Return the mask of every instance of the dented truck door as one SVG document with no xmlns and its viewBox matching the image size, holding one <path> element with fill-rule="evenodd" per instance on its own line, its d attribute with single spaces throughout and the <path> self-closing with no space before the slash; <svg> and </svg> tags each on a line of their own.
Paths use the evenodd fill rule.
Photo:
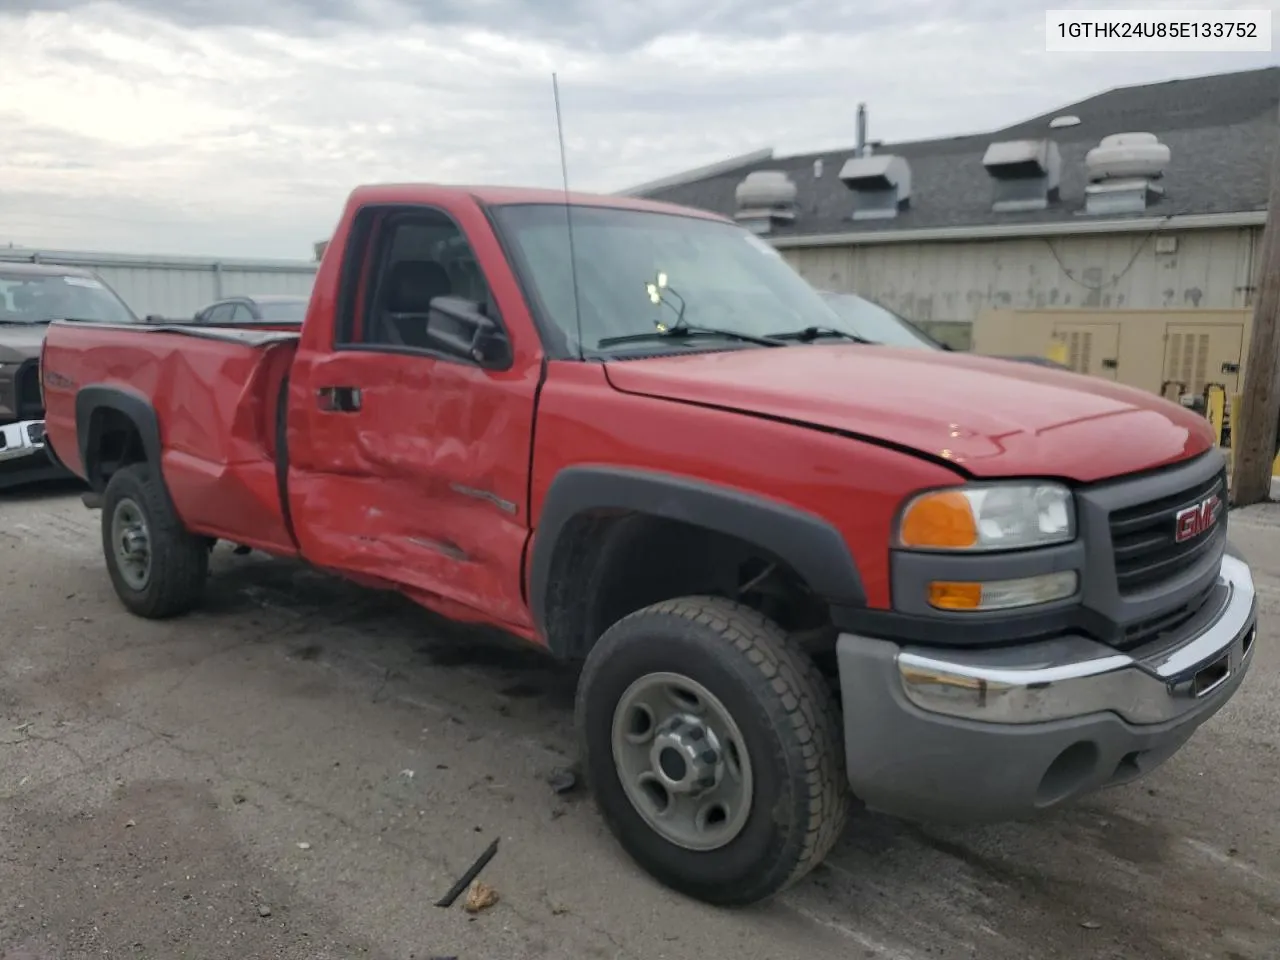
<svg viewBox="0 0 1280 960">
<path fill-rule="evenodd" d="M 295 533 L 304 556 L 317 565 L 399 584 L 445 614 L 465 619 L 469 610 L 500 618 L 524 634 L 531 623 L 522 596 L 521 563 L 529 529 L 527 494 L 535 397 L 542 355 L 521 297 L 482 210 L 475 204 L 460 208 L 455 193 L 452 207 L 387 205 L 350 211 L 344 224 L 346 247 L 341 265 L 322 271 L 293 370 L 289 406 L 289 502 Z M 504 369 L 489 367 L 445 349 L 427 328 L 431 300 L 442 295 L 471 300 L 500 325 L 511 345 L 511 363 Z"/>
</svg>

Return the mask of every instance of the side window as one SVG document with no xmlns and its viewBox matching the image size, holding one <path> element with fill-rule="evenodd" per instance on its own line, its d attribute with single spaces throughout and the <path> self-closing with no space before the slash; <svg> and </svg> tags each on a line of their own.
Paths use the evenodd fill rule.
<svg viewBox="0 0 1280 960">
<path fill-rule="evenodd" d="M 434 339 L 428 335 L 428 322 L 435 332 L 446 319 L 429 315 L 431 301 L 437 297 L 455 297 L 478 303 L 490 318 L 498 319 L 496 304 L 466 236 L 450 217 L 439 211 L 417 208 L 409 210 L 366 210 L 360 216 L 370 218 L 370 229 L 353 231 L 353 238 L 365 239 L 363 264 L 344 273 L 337 338 L 338 345 L 417 349 L 435 352 Z M 450 332 L 469 336 L 469 331 L 459 330 Z"/>
<path fill-rule="evenodd" d="M 231 322 L 236 323 L 247 323 L 253 321 L 253 317 L 248 307 L 243 304 L 234 304 L 233 311 L 231 317 Z"/>
<path fill-rule="evenodd" d="M 205 322 L 212 324 L 218 324 L 231 322 L 233 304 L 219 304 L 211 308 L 206 315 Z"/>
</svg>

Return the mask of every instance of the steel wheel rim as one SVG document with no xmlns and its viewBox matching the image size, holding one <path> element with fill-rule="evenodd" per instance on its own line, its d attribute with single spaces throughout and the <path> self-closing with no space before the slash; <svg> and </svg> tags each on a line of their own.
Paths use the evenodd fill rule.
<svg viewBox="0 0 1280 960">
<path fill-rule="evenodd" d="M 132 589 L 141 591 L 146 588 L 150 577 L 152 558 L 149 536 L 149 527 L 144 513 L 132 499 L 124 498 L 116 502 L 111 521 L 111 539 L 117 567 L 123 579 Z"/>
<path fill-rule="evenodd" d="M 627 798 L 646 823 L 664 839 L 687 850 L 710 851 L 727 845 L 741 833 L 750 814 L 754 790 L 753 772 L 743 736 L 729 711 L 709 690 L 684 675 L 658 671 L 638 678 L 622 693 L 614 712 L 611 740 L 615 769 Z"/>
</svg>

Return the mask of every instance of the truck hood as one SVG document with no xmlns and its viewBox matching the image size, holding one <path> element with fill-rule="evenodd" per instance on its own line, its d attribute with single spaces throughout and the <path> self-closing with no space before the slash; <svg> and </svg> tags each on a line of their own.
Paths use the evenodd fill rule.
<svg viewBox="0 0 1280 960">
<path fill-rule="evenodd" d="M 27 359 L 38 357 L 47 329 L 47 325 L 10 325 L 0 324 L 0 363 L 19 363 Z"/>
<path fill-rule="evenodd" d="M 604 366 L 610 383 L 621 392 L 726 409 L 851 434 L 953 463 L 961 470 L 977 477 L 1039 476 L 1089 482 L 1160 467 L 1203 453 L 1214 445 L 1214 434 L 1206 418 L 1154 395 L 1097 378 L 1030 364 L 966 354 L 844 344 L 736 350 L 609 362 Z"/>
</svg>

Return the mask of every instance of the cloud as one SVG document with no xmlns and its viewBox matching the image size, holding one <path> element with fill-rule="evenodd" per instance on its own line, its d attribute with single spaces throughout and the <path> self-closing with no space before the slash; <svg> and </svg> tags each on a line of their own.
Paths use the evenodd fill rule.
<svg viewBox="0 0 1280 960">
<path fill-rule="evenodd" d="M 765 0 L 648 0 L 644 3 L 621 0 L 507 0 L 277 0 L 271 4 L 253 0 L 131 0 L 131 9 L 188 28 L 221 27 L 268 27 L 291 33 L 326 34 L 352 26 L 391 29 L 423 24 L 438 29 L 467 28 L 500 28 L 516 35 L 600 50 L 623 51 L 635 49 L 674 31 L 721 38 L 770 37 L 798 31 L 851 34 L 919 20 L 952 19 L 991 23 L 1008 16 L 1008 5 L 990 0 L 791 0 L 782 3 Z M 73 12 L 99 5 L 100 0 L 18 0 L 28 12 Z"/>
<path fill-rule="evenodd" d="M 743 0 L 560 0 L 424 0 L 411 6 L 391 0 L 134 0 L 130 4 L 73 0 L 7 0 L 0 18 L 7 53 L 0 63 L 0 116 L 6 147 L 0 154 L 0 241 L 59 248 L 306 258 L 312 241 L 328 234 L 347 191 L 359 182 L 416 181 L 560 185 L 560 170 L 549 74 L 559 72 L 572 186 L 609 191 L 765 145 L 787 152 L 851 144 L 857 101 L 868 101 L 872 136 L 888 140 L 942 136 L 999 127 L 1119 84 L 1265 65 L 1270 55 L 1067 56 L 1045 54 L 1042 5 L 928 0 L 766 3 Z"/>
</svg>

